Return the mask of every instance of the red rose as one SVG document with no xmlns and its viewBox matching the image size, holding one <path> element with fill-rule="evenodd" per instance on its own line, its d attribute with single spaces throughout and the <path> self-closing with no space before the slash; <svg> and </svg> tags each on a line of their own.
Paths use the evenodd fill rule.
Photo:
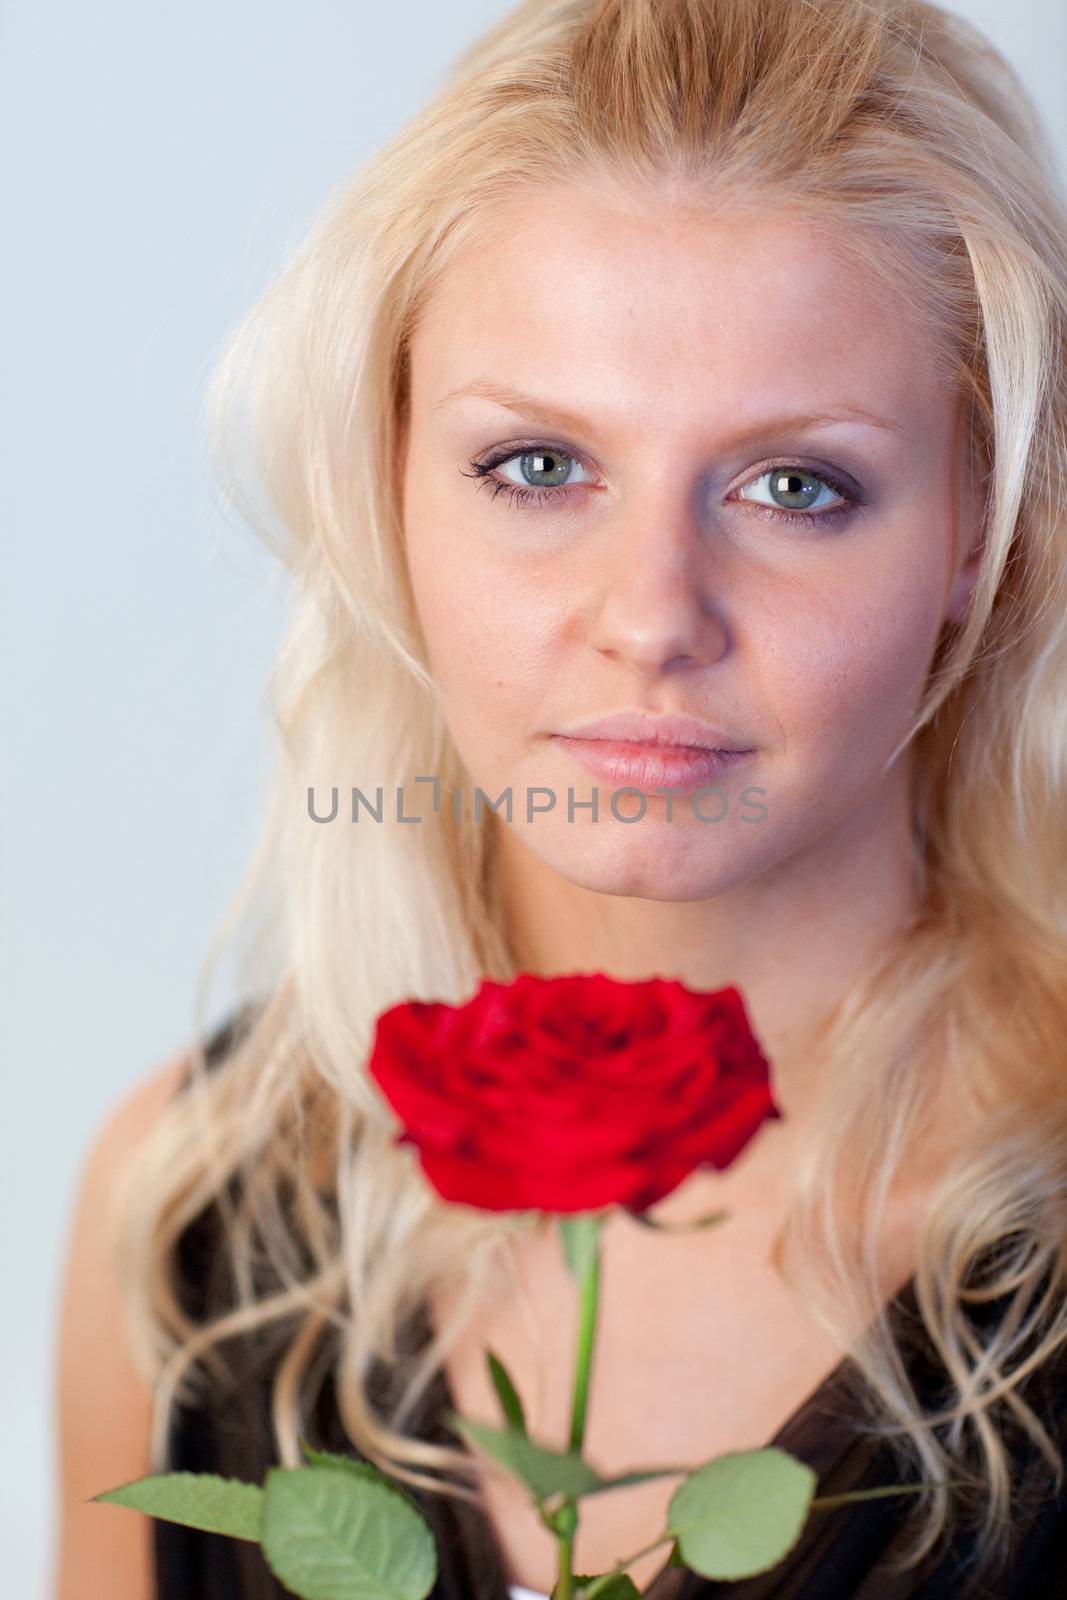
<svg viewBox="0 0 1067 1600">
<path fill-rule="evenodd" d="M 768 1066 L 748 1023 L 742 998 L 737 988 L 695 993 L 676 980 L 618 981 L 597 972 L 545 979 L 523 973 L 507 986 L 486 979 L 464 1005 L 407 1000 L 379 1015 L 368 1070 L 404 1126 L 393 1142 L 415 1144 L 425 1175 L 443 1199 L 489 1210 L 594 1211 L 617 1203 L 642 1212 L 669 1193 L 698 1166 L 729 1167 L 765 1120 L 782 1116 L 771 1097 Z"/>
</svg>

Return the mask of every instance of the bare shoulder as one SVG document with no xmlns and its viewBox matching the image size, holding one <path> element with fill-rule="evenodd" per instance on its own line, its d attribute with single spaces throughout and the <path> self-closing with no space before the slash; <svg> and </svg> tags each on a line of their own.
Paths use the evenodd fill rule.
<svg viewBox="0 0 1067 1600">
<path fill-rule="evenodd" d="M 184 1049 L 153 1068 L 112 1104 L 87 1143 L 67 1228 L 64 1261 L 57 1302 L 54 1352 L 55 1416 L 58 1450 L 58 1543 L 54 1561 L 52 1600 L 71 1600 L 89 1593 L 120 1594 L 127 1600 L 151 1600 L 156 1588 L 151 1566 L 151 1519 L 125 1508 L 90 1501 L 93 1495 L 150 1473 L 152 1394 L 129 1353 L 108 1223 L 115 1179 L 179 1089 L 190 1060 Z"/>
<path fill-rule="evenodd" d="M 134 1147 L 151 1128 L 159 1115 L 177 1092 L 189 1068 L 190 1051 L 182 1049 L 148 1072 L 116 1100 L 101 1122 L 86 1157 L 84 1173 L 87 1177 L 94 1162 L 111 1155 L 121 1158 Z"/>
</svg>

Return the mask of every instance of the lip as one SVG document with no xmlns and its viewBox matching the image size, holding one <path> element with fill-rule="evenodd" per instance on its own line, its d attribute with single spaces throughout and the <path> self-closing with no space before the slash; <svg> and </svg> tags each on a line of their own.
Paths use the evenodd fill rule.
<svg viewBox="0 0 1067 1600">
<path fill-rule="evenodd" d="M 570 741 L 608 741 L 646 747 L 690 748 L 703 751 L 751 753 L 743 741 L 699 719 L 684 715 L 658 715 L 626 710 L 605 717 L 576 724 L 558 731 L 556 735 Z"/>
<path fill-rule="evenodd" d="M 559 734 L 553 736 L 587 772 L 607 783 L 651 793 L 664 788 L 685 794 L 714 783 L 755 754 L 754 750 L 714 749 L 600 738 L 580 738 Z"/>
</svg>

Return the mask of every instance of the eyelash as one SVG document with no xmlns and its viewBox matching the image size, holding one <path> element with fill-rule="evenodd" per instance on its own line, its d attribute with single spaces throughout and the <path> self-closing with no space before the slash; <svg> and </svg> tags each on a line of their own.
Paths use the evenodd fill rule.
<svg viewBox="0 0 1067 1600">
<path fill-rule="evenodd" d="M 553 488 L 539 488 L 514 484 L 493 476 L 495 469 L 521 455 L 540 452 L 557 454 L 584 465 L 579 456 L 560 447 L 542 442 L 536 442 L 501 452 L 487 460 L 470 462 L 471 472 L 461 471 L 463 476 L 477 478 L 476 491 L 488 485 L 492 487 L 492 501 L 501 490 L 506 493 L 512 506 L 541 505 L 590 485 L 578 485 Z M 796 511 L 751 501 L 744 502 L 778 522 L 801 523 L 821 522 L 854 509 L 859 502 L 854 492 L 835 474 L 828 470 L 800 467 L 804 473 L 816 478 L 842 497 L 843 503 L 813 511 Z M 747 488 L 769 473 L 787 466 L 801 466 L 796 462 L 786 460 L 768 467 L 740 487 Z"/>
</svg>

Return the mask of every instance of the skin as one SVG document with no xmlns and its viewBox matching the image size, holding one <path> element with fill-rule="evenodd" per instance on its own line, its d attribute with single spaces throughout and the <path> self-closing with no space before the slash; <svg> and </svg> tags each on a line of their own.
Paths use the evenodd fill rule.
<svg viewBox="0 0 1067 1600">
<path fill-rule="evenodd" d="M 603 1226 L 595 1389 L 585 1450 L 609 1474 L 654 1460 L 695 1462 L 765 1441 L 844 1353 L 807 1315 L 768 1260 L 785 1204 L 794 1143 L 814 1113 L 817 1029 L 912 909 L 909 749 L 886 767 L 919 704 L 943 624 L 964 619 L 977 573 L 978 509 L 963 448 L 962 407 L 926 334 L 872 273 L 845 260 L 832 235 L 768 205 L 703 214 L 670 198 L 582 188 L 533 191 L 494 215 L 492 233 L 446 268 L 412 338 L 410 427 L 402 442 L 403 524 L 412 594 L 445 717 L 469 776 L 462 803 L 513 791 L 513 822 L 499 824 L 500 878 L 511 943 L 521 969 L 540 974 L 600 970 L 627 980 L 671 975 L 700 990 L 737 984 L 766 1055 L 783 1120 L 768 1122 L 725 1173 L 700 1168 L 655 1209 L 665 1223 L 726 1207 L 730 1227 L 660 1237 L 613 1211 Z M 550 735 L 569 724 L 626 707 L 697 714 L 758 749 L 750 763 L 719 781 L 729 804 L 720 824 L 699 823 L 687 802 L 649 795 L 641 822 L 619 823 L 602 783 L 597 823 L 586 809 L 567 821 L 567 788 L 586 801 L 596 783 Z M 512 1243 L 526 1298 L 495 1295 L 451 1352 L 448 1377 L 462 1413 L 496 1421 L 483 1350 L 498 1351 L 526 1399 L 534 1436 L 564 1444 L 578 1309 L 554 1237 L 528 1234 Z M 601 1571 L 661 1537 L 674 1478 L 583 1501 L 575 1552 L 578 1571 Z M 512 1579 L 548 1591 L 556 1574 L 555 1547 L 508 1475 L 488 1473 L 484 1486 Z M 824 522 L 775 520 L 768 469 L 787 465 L 849 473 L 863 492 L 863 506 Z M 959 1129 L 944 1116 L 888 1220 L 883 1263 L 886 1299 L 911 1272 L 913 1230 L 929 1175 Z M 499 453 L 499 478 L 522 487 L 533 447 L 567 453 L 558 503 L 514 505 L 464 473 Z M 519 415 L 483 398 L 443 401 L 451 391 L 487 379 L 583 419 Z M 851 407 L 890 426 L 770 424 L 785 413 L 827 414 Z M 526 790 L 541 785 L 556 793 L 557 807 L 526 822 Z M 643 1587 L 666 1559 L 661 1545 L 629 1565 Z M 436 1288 L 437 1324 L 454 1310 L 450 1286 Z M 709 1349 L 730 1383 L 707 1384 Z"/>
<path fill-rule="evenodd" d="M 964 618 L 977 573 L 977 511 L 963 450 L 962 406 L 926 333 L 876 278 L 837 251 L 833 233 L 771 207 L 712 211 L 579 187 L 528 192 L 496 215 L 488 237 L 446 267 L 411 341 L 411 419 L 403 444 L 403 525 L 413 598 L 449 728 L 470 776 L 463 803 L 513 790 L 513 822 L 500 821 L 500 875 L 513 948 L 522 969 L 541 974 L 599 970 L 627 980 L 669 975 L 701 990 L 737 984 L 767 1055 L 783 1122 L 768 1123 L 726 1174 L 696 1173 L 660 1210 L 689 1216 L 702 1184 L 716 1203 L 737 1186 L 769 1200 L 815 1088 L 810 1042 L 845 990 L 911 912 L 910 747 L 885 769 L 920 700 L 943 624 Z M 694 819 L 688 799 L 649 795 L 643 820 L 622 824 L 610 811 L 611 786 L 590 777 L 550 735 L 567 725 L 626 707 L 697 714 L 757 749 L 747 765 L 718 780 L 729 804 L 716 825 Z M 782 465 L 848 474 L 864 500 L 835 519 L 779 520 L 768 474 Z M 527 450 L 567 452 L 558 500 L 522 507 L 463 473 L 511 446 L 497 478 L 523 487 L 545 482 Z M 582 418 L 551 422 L 450 391 L 488 379 Z M 775 424 L 781 415 L 838 413 L 863 412 L 883 423 Z M 556 793 L 556 809 L 526 822 L 526 790 L 540 785 Z M 585 809 L 567 821 L 567 789 L 585 801 L 600 787 L 598 822 Z M 827 484 L 814 509 L 841 501 Z"/>
</svg>

